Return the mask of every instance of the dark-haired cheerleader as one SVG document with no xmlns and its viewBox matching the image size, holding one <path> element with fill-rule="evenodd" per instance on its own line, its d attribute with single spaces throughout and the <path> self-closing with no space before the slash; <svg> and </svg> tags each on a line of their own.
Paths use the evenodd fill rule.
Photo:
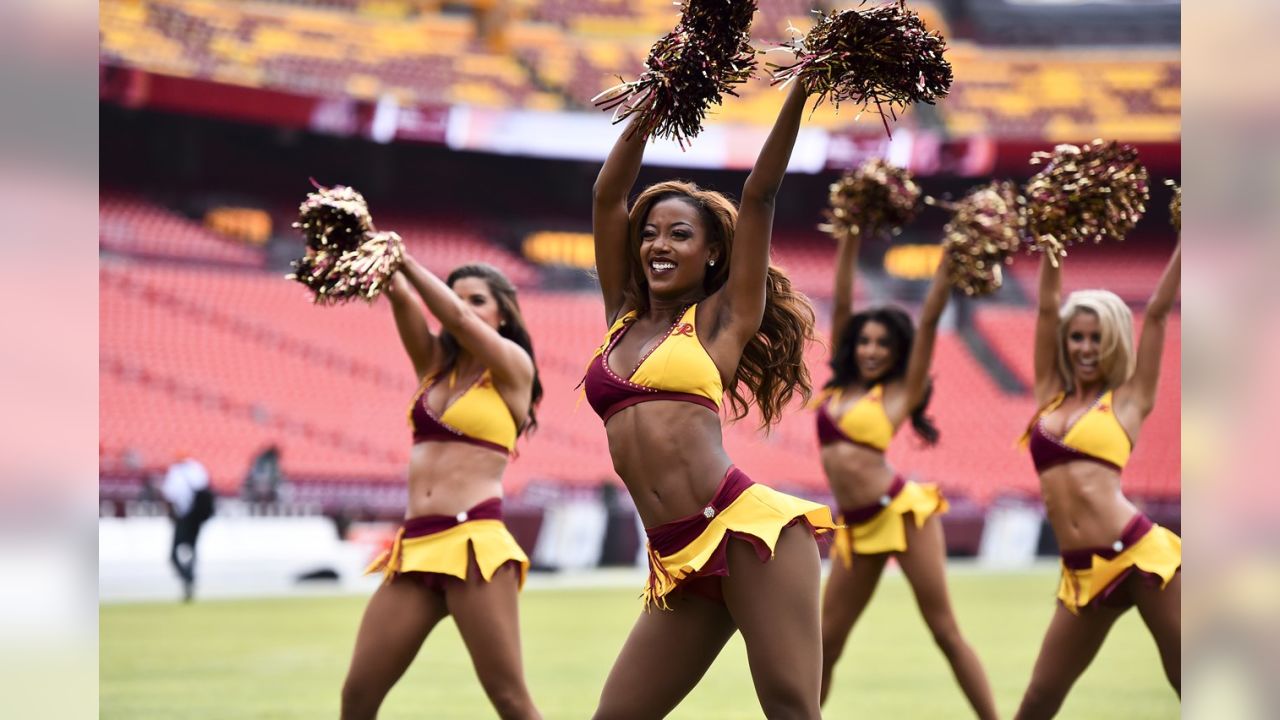
<svg viewBox="0 0 1280 720">
<path fill-rule="evenodd" d="M 530 340 L 510 281 L 494 267 L 478 263 L 457 268 L 444 282 L 407 256 L 387 291 L 400 336 L 420 383 L 408 412 L 413 435 L 407 516 L 390 550 L 377 559 L 369 570 L 384 572 L 385 581 L 370 600 L 359 631 L 349 672 L 342 693 L 342 718 L 373 718 L 387 693 L 407 669 L 431 630 L 448 615 L 453 617 L 484 689 L 501 718 L 539 718 L 523 677 L 516 596 L 525 579 L 529 560 L 501 521 L 502 477 L 518 435 L 536 426 L 535 409 L 542 394 Z M 437 334 L 429 328 L 422 310 L 423 302 L 443 328 Z"/>
<path fill-rule="evenodd" d="M 840 513 L 830 575 L 823 599 L 823 700 L 830 691 L 833 668 L 856 621 L 868 605 L 889 557 L 896 557 L 916 597 L 918 607 L 977 716 L 995 718 L 994 698 L 979 658 L 961 634 L 948 597 L 945 578 L 946 549 L 940 517 L 948 504 L 936 487 L 908 481 L 891 468 L 884 455 L 898 428 L 908 419 L 919 436 L 932 445 L 940 434 L 925 411 L 932 391 L 929 373 L 938 323 L 950 295 L 945 254 L 937 270 L 924 303 L 918 330 L 903 309 L 883 307 L 850 314 L 860 235 L 854 233 L 840 239 L 837 252 L 832 335 L 831 379 L 826 386 L 816 413 L 822 463 Z"/>
<path fill-rule="evenodd" d="M 756 484 L 732 464 L 723 447 L 720 411 L 726 390 L 737 418 L 753 403 L 765 424 L 774 422 L 792 394 L 809 390 L 801 353 L 814 324 L 811 307 L 768 262 L 774 203 L 800 124 L 806 96 L 799 84 L 791 91 L 743 189 L 738 208 L 721 194 L 678 181 L 649 186 L 628 206 L 628 195 L 640 169 L 646 138 L 621 134 L 595 183 L 593 218 L 597 264 L 609 332 L 585 375 L 587 398 L 604 422 L 614 466 L 633 497 L 649 537 L 650 576 L 645 605 L 605 684 L 596 718 L 658 718 L 668 714 L 697 683 L 734 631 L 742 631 L 758 698 L 766 717 L 818 718 L 821 669 L 818 596 L 820 565 L 814 533 L 832 528 L 829 509 Z"/>
</svg>

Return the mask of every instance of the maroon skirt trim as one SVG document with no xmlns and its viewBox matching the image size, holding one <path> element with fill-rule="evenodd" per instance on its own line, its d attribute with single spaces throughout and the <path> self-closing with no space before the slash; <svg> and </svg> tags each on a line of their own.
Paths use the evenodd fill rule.
<svg viewBox="0 0 1280 720">
<path fill-rule="evenodd" d="M 646 529 L 651 553 L 664 556 L 677 552 L 696 540 L 709 526 L 714 517 L 729 507 L 742 493 L 755 484 L 743 471 L 731 466 L 707 506 L 713 512 L 708 516 L 707 510 Z M 724 602 L 718 578 L 728 576 L 727 546 L 730 539 L 735 538 L 749 542 L 762 564 L 772 558 L 772 551 L 764 541 L 754 535 L 728 530 L 703 567 L 681 580 L 675 592 L 686 591 L 715 602 Z M 783 529 L 802 522 L 809 527 L 810 534 L 818 538 L 818 531 L 806 517 L 801 515 L 788 522 Z M 654 570 L 650 567 L 651 581 Z"/>
<path fill-rule="evenodd" d="M 1065 551 L 1061 553 L 1063 565 L 1070 571 L 1086 570 L 1092 567 L 1092 557 L 1096 555 L 1108 560 L 1113 559 L 1126 549 L 1137 543 L 1154 528 L 1154 523 L 1140 512 L 1130 520 L 1122 532 L 1119 542 L 1122 548 L 1116 551 L 1115 546 Z M 1130 577 L 1136 575 L 1150 587 L 1160 587 L 1163 583 L 1163 578 L 1156 574 L 1144 571 L 1134 566 L 1126 569 L 1099 592 L 1082 609 L 1100 604 L 1116 609 L 1125 609 L 1135 604 L 1131 594 L 1118 592 Z"/>
<path fill-rule="evenodd" d="M 646 528 L 646 534 L 651 548 L 661 556 L 670 555 L 685 547 L 703 533 L 709 526 L 713 518 L 732 504 L 746 489 L 755 484 L 746 474 L 734 466 L 730 466 L 707 506 L 713 510 L 709 515 L 706 510 L 650 528 Z"/>
<path fill-rule="evenodd" d="M 457 515 L 425 515 L 407 519 L 403 524 L 404 532 L 403 538 L 413 538 L 426 536 L 442 532 L 469 521 L 476 520 L 503 520 L 502 499 L 494 497 L 480 502 L 468 510 Z"/>
<path fill-rule="evenodd" d="M 889 503 L 901 493 L 906 483 L 905 479 L 897 474 L 885 494 L 889 502 L 880 502 L 852 509 L 840 508 L 841 521 L 847 525 L 851 525 L 864 523 L 874 518 L 887 507 Z"/>
<path fill-rule="evenodd" d="M 1068 550 L 1060 553 L 1063 565 L 1069 569 L 1078 570 L 1084 570 L 1092 567 L 1092 557 L 1096 555 L 1108 560 L 1113 559 L 1126 549 L 1137 543 L 1154 527 L 1154 523 L 1146 516 L 1140 513 L 1134 516 L 1126 525 L 1119 539 L 1119 550 L 1116 546 Z"/>
</svg>

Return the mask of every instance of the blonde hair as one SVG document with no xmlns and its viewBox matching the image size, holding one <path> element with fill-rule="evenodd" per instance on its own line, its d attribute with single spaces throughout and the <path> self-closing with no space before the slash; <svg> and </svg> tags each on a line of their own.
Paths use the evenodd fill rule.
<svg viewBox="0 0 1280 720">
<path fill-rule="evenodd" d="M 1075 388 L 1066 349 L 1068 324 L 1079 312 L 1089 312 L 1098 318 L 1101 329 L 1101 349 L 1099 363 L 1107 389 L 1116 389 L 1134 374 L 1136 363 L 1134 348 L 1133 314 L 1123 300 L 1114 293 L 1104 290 L 1079 290 L 1069 295 L 1059 312 L 1058 351 L 1058 369 L 1066 392 Z"/>
</svg>

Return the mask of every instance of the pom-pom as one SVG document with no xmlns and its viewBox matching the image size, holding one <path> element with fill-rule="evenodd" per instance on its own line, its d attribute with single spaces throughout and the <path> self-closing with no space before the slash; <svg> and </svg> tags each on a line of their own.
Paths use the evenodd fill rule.
<svg viewBox="0 0 1280 720">
<path fill-rule="evenodd" d="M 327 188 L 313 182 L 317 191 L 309 193 L 299 207 L 299 220 L 292 225 L 302 232 L 309 247 L 317 250 L 331 248 L 341 251 L 353 249 L 362 241 L 365 234 L 373 231 L 373 224 L 364 197 L 353 188 L 340 185 Z"/>
<path fill-rule="evenodd" d="M 818 227 L 839 241 L 857 235 L 876 235 L 888 232 L 896 234 L 916 213 L 921 192 L 909 171 L 891 165 L 881 159 L 872 159 L 855 170 L 848 172 L 830 186 L 829 208 L 822 212 L 827 221 Z"/>
<path fill-rule="evenodd" d="M 318 188 L 318 192 L 310 194 L 300 207 L 300 220 L 294 226 L 302 230 L 308 246 L 303 257 L 292 262 L 293 272 L 285 277 L 301 283 L 313 292 L 315 303 L 325 305 L 341 303 L 358 298 L 371 302 L 383 291 L 393 274 L 400 268 L 404 255 L 403 241 L 395 232 L 375 232 L 363 197 L 352 188 L 337 186 L 333 188 Z M 356 235 L 355 230 L 365 228 Z"/>
<path fill-rule="evenodd" d="M 875 106 L 889 134 L 889 118 L 897 119 L 897 110 L 919 102 L 931 104 L 948 93 L 953 80 L 952 67 L 945 57 L 946 43 L 940 33 L 928 31 L 918 14 L 908 9 L 904 0 L 866 8 L 861 6 L 827 14 L 818 11 L 819 21 L 803 38 L 789 40 L 781 46 L 794 52 L 795 62 L 789 65 L 769 64 L 774 84 L 796 80 L 818 97 L 815 107 L 828 99 L 837 109 L 843 100 L 858 103 L 865 109 Z"/>
<path fill-rule="evenodd" d="M 314 295 L 314 301 L 318 304 L 328 304 L 327 293 L 331 283 L 336 282 L 336 278 L 330 281 L 330 276 L 340 254 L 336 251 L 326 250 L 316 250 L 308 248 L 304 256 L 291 262 L 292 272 L 286 275 L 286 279 L 295 280 L 310 289 Z"/>
<path fill-rule="evenodd" d="M 1096 139 L 1085 146 L 1058 145 L 1052 153 L 1033 153 L 1031 164 L 1045 163 L 1045 168 L 1031 178 L 1026 187 L 1027 228 L 1034 247 L 1049 254 L 1055 261 L 1065 247 L 1076 243 L 1099 242 L 1105 239 L 1122 240 L 1142 216 L 1149 196 L 1147 169 L 1139 162 L 1137 150 L 1128 145 Z"/>
<path fill-rule="evenodd" d="M 944 251 L 950 258 L 948 278 L 951 285 L 970 296 L 988 295 L 1002 286 L 1001 266 L 1009 263 L 1023 241 L 1022 199 L 1011 181 L 991 182 L 971 192 L 958 202 L 947 202 L 926 198 L 926 202 L 952 210 L 953 216 L 944 227 Z"/>
<path fill-rule="evenodd" d="M 1180 187 L 1174 180 L 1166 180 L 1165 184 L 1171 187 L 1173 191 L 1173 197 L 1170 204 L 1170 219 L 1176 233 L 1180 234 L 1181 226 L 1181 192 Z"/>
<path fill-rule="evenodd" d="M 334 265 L 332 273 L 338 279 L 326 296 L 332 298 L 360 298 L 371 302 L 380 294 L 394 273 L 400 268 L 404 254 L 403 241 L 396 232 L 371 232 L 357 249 L 342 254 Z"/>
<path fill-rule="evenodd" d="M 756 0 L 683 0 L 681 19 L 675 28 L 656 42 L 645 61 L 646 69 L 636 80 L 619 84 L 597 95 L 591 102 L 603 109 L 614 109 L 614 124 L 636 115 L 638 119 L 631 128 L 628 137 L 662 137 L 674 140 L 683 148 L 702 130 L 702 123 L 710 106 L 721 104 L 724 94 L 737 95 L 733 88 L 752 77 L 756 63 L 756 52 L 751 45 L 749 32 L 756 5 Z"/>
</svg>

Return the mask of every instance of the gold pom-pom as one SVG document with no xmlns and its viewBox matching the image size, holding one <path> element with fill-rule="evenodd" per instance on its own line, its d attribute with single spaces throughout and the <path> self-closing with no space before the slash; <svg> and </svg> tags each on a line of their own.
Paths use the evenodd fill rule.
<svg viewBox="0 0 1280 720">
<path fill-rule="evenodd" d="M 855 170 L 848 172 L 830 186 L 829 208 L 822 212 L 826 221 L 817 227 L 839 241 L 857 235 L 877 235 L 887 232 L 895 234 L 916 214 L 921 192 L 909 171 L 891 165 L 881 159 L 872 159 Z"/>
<path fill-rule="evenodd" d="M 1083 146 L 1058 145 L 1052 153 L 1033 153 L 1031 164 L 1045 164 L 1045 168 L 1031 178 L 1026 187 L 1027 228 L 1034 246 L 1056 258 L 1064 248 L 1073 244 L 1091 242 L 1098 243 L 1105 239 L 1122 240 L 1144 214 L 1149 196 L 1147 170 L 1138 160 L 1137 150 L 1129 145 L 1097 139 Z"/>
<path fill-rule="evenodd" d="M 946 43 L 940 34 L 927 29 L 917 13 L 908 8 L 904 0 L 895 1 L 866 8 L 860 6 L 830 13 L 817 12 L 819 20 L 804 37 L 789 41 L 780 46 L 794 52 L 795 62 L 789 65 L 769 64 L 775 84 L 798 80 L 810 92 L 819 96 L 815 106 L 829 99 L 837 109 L 842 101 L 854 102 L 879 113 L 889 134 L 889 118 L 896 119 L 896 110 L 917 103 L 933 104 L 948 94 L 953 78 L 952 67 L 945 57 Z"/>
<path fill-rule="evenodd" d="M 628 137 L 661 137 L 675 140 L 683 149 L 702 129 L 703 120 L 712 105 L 720 105 L 724 95 L 736 95 L 734 87 L 746 81 L 753 75 L 757 60 L 755 51 L 750 43 L 750 28 L 757 0 L 683 0 L 681 17 L 676 27 L 653 45 L 645 62 L 646 69 L 636 80 L 619 84 L 595 96 L 591 102 L 603 109 L 614 109 L 614 124 L 637 115 Z"/>
<path fill-rule="evenodd" d="M 1025 224 L 1023 216 L 1023 199 L 1012 182 L 996 181 L 972 191 L 958 202 L 947 202 L 926 198 L 926 202 L 952 210 L 953 216 L 944 227 L 943 247 L 951 261 L 948 274 L 949 284 L 972 297 L 987 295 L 1000 288 L 1003 280 L 1001 266 L 1012 261 L 1012 256 L 1022 244 Z"/>
<path fill-rule="evenodd" d="M 1174 180 L 1166 180 L 1165 184 L 1171 187 L 1173 191 L 1173 197 L 1170 204 L 1170 219 L 1176 233 L 1180 234 L 1181 226 L 1181 192 L 1180 187 Z"/>
<path fill-rule="evenodd" d="M 292 262 L 293 271 L 286 278 L 300 282 L 314 293 L 314 303 L 325 305 L 343 303 L 357 298 L 372 302 L 385 288 L 391 277 L 400 268 L 404 255 L 403 241 L 395 232 L 376 232 L 363 197 L 352 188 L 341 186 L 327 188 L 317 187 L 317 192 L 310 193 L 300 207 L 300 220 L 293 225 L 303 232 L 307 246 L 304 256 Z"/>
<path fill-rule="evenodd" d="M 346 186 L 323 187 L 313 181 L 317 191 L 308 194 L 299 207 L 299 220 L 292 225 L 302 232 L 309 247 L 317 250 L 334 249 L 341 252 L 355 248 L 362 240 L 365 234 L 374 230 L 371 217 L 365 199 L 358 191 Z"/>
</svg>

